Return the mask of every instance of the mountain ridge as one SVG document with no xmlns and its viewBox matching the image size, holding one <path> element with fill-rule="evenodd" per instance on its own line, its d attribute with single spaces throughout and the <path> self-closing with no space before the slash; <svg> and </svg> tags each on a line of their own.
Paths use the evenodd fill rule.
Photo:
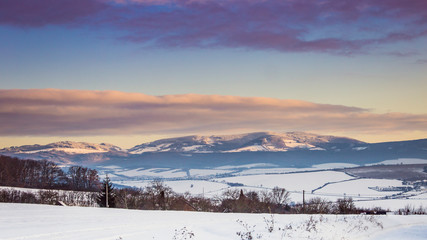
<svg viewBox="0 0 427 240">
<path fill-rule="evenodd" d="M 137 154 L 147 152 L 186 152 L 201 153 L 240 152 L 247 151 L 251 152 L 264 151 L 269 151 L 273 152 L 280 151 L 287 151 L 295 149 L 304 148 L 315 150 L 324 150 L 319 145 L 324 145 L 324 143 L 341 141 L 342 142 L 348 142 L 354 144 L 365 144 L 364 142 L 349 138 L 300 132 L 275 133 L 273 132 L 256 132 L 236 135 L 216 135 L 206 136 L 192 135 L 183 137 L 162 139 L 155 141 L 138 145 L 128 150 L 129 153 Z"/>
<path fill-rule="evenodd" d="M 358 164 L 369 164 L 391 159 L 406 158 L 412 158 L 427 159 L 427 139 L 377 143 L 368 143 L 349 138 L 314 134 L 302 132 L 275 133 L 269 132 L 256 132 L 236 135 L 218 135 L 204 136 L 194 135 L 175 138 L 162 139 L 138 145 L 129 149 L 125 149 L 106 143 L 99 144 L 65 141 L 43 145 L 26 145 L 19 147 L 12 147 L 0 149 L 0 154 L 25 159 L 40 160 L 44 159 L 56 162 L 63 165 L 109 166 L 114 165 L 130 168 L 149 167 L 163 167 L 190 168 L 195 166 L 203 168 L 217 167 L 224 165 L 236 165 L 265 163 L 283 167 L 304 167 L 319 164 L 336 162 Z"/>
<path fill-rule="evenodd" d="M 208 136 L 200 135 L 190 135 L 181 137 L 160 139 L 155 141 L 140 144 L 128 149 L 123 149 L 112 144 L 104 143 L 93 143 L 69 141 L 62 141 L 51 143 L 44 145 L 37 144 L 7 147 L 0 150 L 0 152 L 30 153 L 56 151 L 61 151 L 73 154 L 83 154 L 109 152 L 124 152 L 132 154 L 138 154 L 148 152 L 171 152 L 212 153 L 248 151 L 250 152 L 263 151 L 285 151 L 304 148 L 317 150 L 321 150 L 319 146 L 326 143 L 341 143 L 346 142 L 352 144 L 367 144 L 358 140 L 345 137 L 339 137 L 328 135 L 319 135 L 310 133 L 300 132 L 275 133 L 273 132 L 254 132 L 248 133 L 232 135 L 212 135 Z M 249 146 L 259 146 L 252 148 Z"/>
<path fill-rule="evenodd" d="M 119 147 L 111 144 L 105 143 L 99 143 L 101 144 L 83 142 L 67 141 L 60 141 L 58 142 L 51 143 L 44 145 L 37 144 L 31 145 L 13 146 L 11 147 L 0 149 L 0 152 L 5 151 L 9 151 L 32 152 L 49 151 L 53 151 L 57 149 L 61 149 L 63 151 L 67 152 L 68 148 L 70 150 L 74 149 L 87 150 L 79 153 L 93 153 L 98 152 L 119 151 L 123 150 Z M 72 151 L 68 151 L 69 152 L 73 153 Z"/>
</svg>

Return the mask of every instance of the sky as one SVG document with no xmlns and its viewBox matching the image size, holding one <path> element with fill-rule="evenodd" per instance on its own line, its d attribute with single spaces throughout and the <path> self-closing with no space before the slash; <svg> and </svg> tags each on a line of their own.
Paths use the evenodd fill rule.
<svg viewBox="0 0 427 240">
<path fill-rule="evenodd" d="M 0 147 L 39 143 L 43 144 L 63 140 L 111 143 L 125 148 L 161 138 L 198 134 L 205 135 L 231 134 L 258 131 L 286 132 L 291 131 L 303 131 L 321 134 L 345 136 L 369 142 L 392 141 L 427 138 L 427 1 L 423 0 L 316 0 L 100 0 L 0 0 Z"/>
</svg>

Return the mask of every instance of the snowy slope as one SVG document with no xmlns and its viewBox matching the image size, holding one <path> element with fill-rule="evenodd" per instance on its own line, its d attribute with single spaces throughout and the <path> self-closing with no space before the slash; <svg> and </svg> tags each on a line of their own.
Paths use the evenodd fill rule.
<svg viewBox="0 0 427 240">
<path fill-rule="evenodd" d="M 54 239 L 59 240 L 74 239 L 87 240 L 137 240 L 146 239 L 169 240 L 176 239 L 225 240 L 242 239 L 235 233 L 239 232 L 243 233 L 252 232 L 254 237 L 259 235 L 261 239 L 326 239 L 330 240 L 355 239 L 363 240 L 392 239 L 410 239 L 415 240 L 426 239 L 427 233 L 427 216 L 383 216 L 373 217 L 361 215 L 313 215 L 282 215 L 256 214 L 235 214 L 192 212 L 160 211 L 150 211 L 115 209 L 68 207 L 28 204 L 16 204 L 0 203 L 0 239 L 5 240 L 19 239 L 46 240 Z M 266 222 L 274 220 L 274 225 L 269 233 Z"/>
<path fill-rule="evenodd" d="M 284 174 L 260 175 L 241 176 L 216 179 L 218 182 L 225 181 L 225 182 L 240 183 L 244 184 L 245 186 L 262 187 L 273 188 L 277 186 L 286 189 L 290 191 L 300 191 L 304 190 L 309 191 L 313 190 L 329 182 L 335 182 L 348 180 L 354 178 L 344 173 L 332 171 L 323 171 L 319 172 L 298 173 Z"/>
<path fill-rule="evenodd" d="M 251 133 L 236 135 L 200 136 L 191 136 L 176 138 L 164 139 L 139 145 L 129 149 L 129 153 L 138 154 L 148 152 L 179 152 L 202 153 L 251 152 L 284 152 L 296 149 L 325 150 L 325 147 L 333 148 L 334 143 L 346 144 L 349 146 L 365 144 L 364 143 L 353 139 L 319 135 L 301 132 L 278 133 L 264 132 Z"/>
<path fill-rule="evenodd" d="M 52 143 L 45 145 L 26 145 L 18 147 L 13 147 L 1 149 L 0 153 L 5 152 L 13 152 L 19 154 L 27 154 L 45 152 L 62 152 L 72 154 L 81 154 L 96 153 L 100 153 L 112 151 L 123 151 L 121 148 L 113 145 L 104 143 L 98 144 L 80 142 L 64 141 Z"/>
<path fill-rule="evenodd" d="M 33 145 L 27 145 L 16 147 L 12 147 L 0 149 L 0 155 L 5 155 L 25 159 L 41 160 L 44 159 L 63 165 L 81 165 L 82 163 L 93 162 L 102 162 L 112 157 L 110 156 L 122 156 L 127 154 L 126 151 L 117 146 L 105 143 L 98 144 L 81 142 L 65 141 L 53 143 L 42 145 L 37 144 Z"/>
</svg>

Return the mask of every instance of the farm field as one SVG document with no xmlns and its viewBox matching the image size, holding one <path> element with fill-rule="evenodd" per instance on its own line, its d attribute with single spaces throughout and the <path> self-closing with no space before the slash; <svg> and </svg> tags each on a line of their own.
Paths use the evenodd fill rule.
<svg viewBox="0 0 427 240">
<path fill-rule="evenodd" d="M 417 191 L 404 192 L 402 191 L 382 191 L 383 188 L 403 187 L 402 181 L 389 179 L 361 178 L 351 176 L 341 171 L 325 170 L 327 171 L 316 171 L 292 173 L 270 174 L 253 174 L 242 176 L 220 177 L 211 176 L 204 179 L 179 179 L 177 180 L 165 179 L 164 184 L 172 188 L 172 190 L 178 193 L 187 193 L 212 198 L 220 195 L 227 190 L 261 191 L 266 190 L 270 190 L 275 187 L 284 188 L 290 192 L 290 203 L 301 203 L 303 198 L 303 191 L 305 191 L 305 199 L 308 200 L 315 197 L 319 197 L 331 201 L 335 201 L 340 198 L 348 197 L 352 197 L 354 201 L 364 207 L 372 207 L 381 206 L 379 201 L 388 200 L 384 208 L 393 211 L 403 208 L 408 205 L 419 207 L 420 205 L 427 206 L 427 190 L 423 188 Z M 131 187 L 142 188 L 148 185 L 153 180 L 147 179 L 139 180 L 117 180 L 113 182 L 119 185 Z"/>
</svg>

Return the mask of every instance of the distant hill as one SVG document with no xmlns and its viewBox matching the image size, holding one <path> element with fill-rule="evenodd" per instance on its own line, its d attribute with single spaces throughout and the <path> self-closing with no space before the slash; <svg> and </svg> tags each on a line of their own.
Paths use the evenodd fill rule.
<svg viewBox="0 0 427 240">
<path fill-rule="evenodd" d="M 192 153 L 222 153 L 245 152 L 284 152 L 294 150 L 318 150 L 322 151 L 334 148 L 346 148 L 366 144 L 363 142 L 348 138 L 329 136 L 324 136 L 301 132 L 292 132 L 281 134 L 266 132 L 251 133 L 236 135 L 202 136 L 192 136 L 164 139 L 136 146 L 127 151 L 132 154 L 138 154 L 148 152 L 169 152 Z"/>
<path fill-rule="evenodd" d="M 126 150 L 124 150 L 119 147 L 109 144 L 104 143 L 98 144 L 80 142 L 64 141 L 53 143 L 42 145 L 37 144 L 33 145 L 25 145 L 17 147 L 12 147 L 1 149 L 0 154 L 21 158 L 25 158 L 37 160 L 46 159 L 57 163 L 71 165 L 78 163 L 103 161 L 107 159 L 106 155 L 126 153 Z"/>
<path fill-rule="evenodd" d="M 376 143 L 367 143 L 350 138 L 319 135 L 301 132 L 278 133 L 266 132 L 258 132 L 236 135 L 200 136 L 192 136 L 164 139 L 138 145 L 127 150 L 110 144 L 97 144 L 67 141 L 41 145 L 28 145 L 1 149 L 0 154 L 22 158 L 35 159 L 45 159 L 65 165 L 81 164 L 92 166 L 109 166 L 113 165 L 127 168 L 148 167 L 163 167 L 187 169 L 194 168 L 209 168 L 227 165 L 239 165 L 257 163 L 267 163 L 271 166 L 284 167 L 308 167 L 315 164 L 332 163 L 350 163 L 360 165 L 380 162 L 386 160 L 401 158 L 412 158 L 427 159 L 427 139 L 408 141 Z"/>
</svg>

